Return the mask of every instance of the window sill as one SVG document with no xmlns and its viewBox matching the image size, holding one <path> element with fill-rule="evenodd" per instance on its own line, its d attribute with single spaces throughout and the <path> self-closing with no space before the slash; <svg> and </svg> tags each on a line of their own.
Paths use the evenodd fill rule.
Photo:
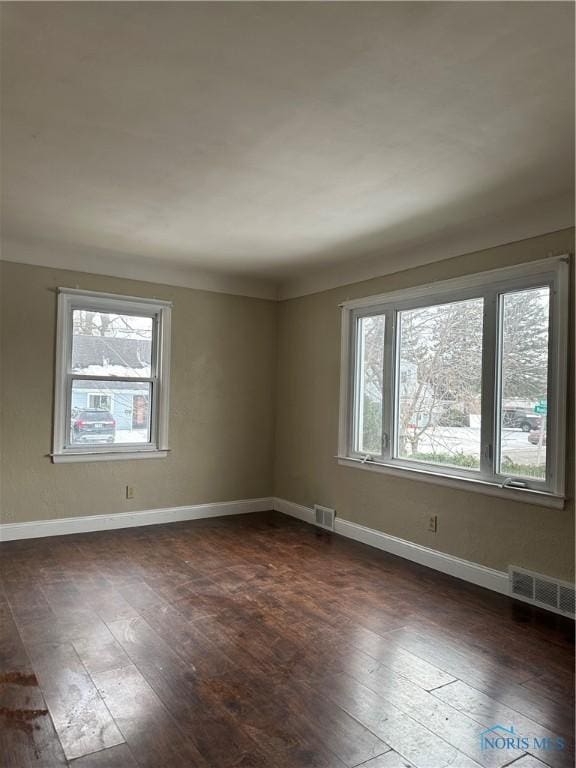
<svg viewBox="0 0 576 768">
<path fill-rule="evenodd" d="M 394 476 L 402 477 L 458 489 L 555 509 L 564 509 L 565 497 L 558 495 L 531 489 L 503 487 L 499 484 L 488 482 L 484 480 L 422 470 L 410 467 L 403 467 L 347 457 L 337 456 L 338 464 L 342 466 L 352 467 Z"/>
<path fill-rule="evenodd" d="M 128 460 L 141 459 L 156 459 L 168 457 L 169 449 L 151 450 L 117 451 L 79 451 L 75 452 L 69 451 L 51 455 L 52 463 L 72 463 L 83 462 L 106 461 Z"/>
</svg>

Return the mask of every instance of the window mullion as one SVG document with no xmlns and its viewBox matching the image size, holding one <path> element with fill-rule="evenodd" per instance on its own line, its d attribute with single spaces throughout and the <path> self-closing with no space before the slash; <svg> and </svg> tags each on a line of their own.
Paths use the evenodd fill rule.
<svg viewBox="0 0 576 768">
<path fill-rule="evenodd" d="M 490 290 L 484 292 L 484 314 L 482 352 L 482 382 L 481 405 L 481 445 L 480 468 L 482 477 L 493 480 L 498 463 L 499 425 L 498 412 L 500 382 L 499 365 L 499 335 L 500 331 L 498 295 L 496 291 Z"/>
</svg>

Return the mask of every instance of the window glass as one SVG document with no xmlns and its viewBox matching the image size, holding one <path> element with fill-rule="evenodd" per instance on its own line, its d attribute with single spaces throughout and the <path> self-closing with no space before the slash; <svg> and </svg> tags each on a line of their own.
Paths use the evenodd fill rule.
<svg viewBox="0 0 576 768">
<path fill-rule="evenodd" d="M 358 319 L 358 371 L 356 441 L 356 451 L 379 456 L 382 452 L 383 424 L 382 425 L 384 343 L 385 315 L 370 316 Z"/>
<path fill-rule="evenodd" d="M 70 444 L 76 446 L 94 444 L 102 445 L 120 443 L 150 443 L 150 403 L 151 385 L 147 383 L 126 381 L 73 379 L 71 393 Z"/>
<path fill-rule="evenodd" d="M 544 479 L 546 475 L 546 450 L 548 385 L 549 287 L 507 293 L 501 296 L 501 343 L 500 472 L 509 475 Z"/>
<path fill-rule="evenodd" d="M 483 317 L 483 298 L 399 311 L 399 349 L 397 395 L 398 401 L 396 431 L 397 435 L 397 455 L 401 458 L 474 470 L 480 468 L 481 392 Z"/>
<path fill-rule="evenodd" d="M 72 341 L 72 373 L 99 376 L 136 377 L 146 378 L 151 376 L 151 366 L 153 323 L 152 317 L 126 315 L 80 309 L 74 309 L 72 313 L 73 332 Z"/>
</svg>

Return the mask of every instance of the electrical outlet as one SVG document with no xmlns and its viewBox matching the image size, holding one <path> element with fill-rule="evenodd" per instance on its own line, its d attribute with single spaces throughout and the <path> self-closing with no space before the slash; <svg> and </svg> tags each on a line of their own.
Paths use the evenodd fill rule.
<svg viewBox="0 0 576 768">
<path fill-rule="evenodd" d="M 132 486 L 127 485 L 126 488 L 126 499 L 134 499 L 135 491 L 134 487 Z"/>
<path fill-rule="evenodd" d="M 438 519 L 437 515 L 433 515 L 428 518 L 428 531 L 433 533 L 437 533 L 438 525 Z"/>
</svg>

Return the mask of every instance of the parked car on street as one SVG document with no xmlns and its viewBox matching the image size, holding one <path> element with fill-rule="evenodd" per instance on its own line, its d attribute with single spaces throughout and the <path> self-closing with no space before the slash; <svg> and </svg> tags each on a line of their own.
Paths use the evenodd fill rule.
<svg viewBox="0 0 576 768">
<path fill-rule="evenodd" d="M 546 446 L 546 430 L 542 434 L 541 430 L 532 430 L 528 435 L 528 441 L 532 444 L 536 445 L 540 444 L 540 439 L 542 438 L 541 445 Z"/>
<path fill-rule="evenodd" d="M 503 417 L 503 427 L 512 428 L 519 428 L 524 432 L 528 432 L 540 429 L 542 422 L 541 417 L 528 409 L 510 408 L 504 408 L 502 413 Z"/>
<path fill-rule="evenodd" d="M 71 442 L 76 443 L 86 442 L 91 443 L 100 442 L 113 443 L 115 438 L 116 424 L 115 420 L 110 411 L 102 409 L 80 409 L 73 412 L 71 427 Z"/>
</svg>

